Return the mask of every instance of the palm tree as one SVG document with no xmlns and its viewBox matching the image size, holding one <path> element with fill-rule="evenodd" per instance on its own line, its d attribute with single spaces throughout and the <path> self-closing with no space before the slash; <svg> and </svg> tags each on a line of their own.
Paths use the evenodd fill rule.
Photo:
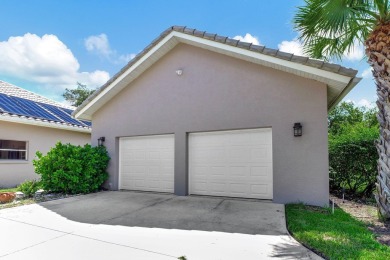
<svg viewBox="0 0 390 260">
<path fill-rule="evenodd" d="M 376 198 L 380 212 L 384 218 L 390 218 L 390 16 L 388 0 L 305 0 L 305 5 L 298 8 L 293 20 L 296 29 L 300 34 L 299 38 L 303 44 L 305 53 L 314 58 L 329 60 L 333 58 L 341 59 L 344 53 L 351 51 L 356 44 L 363 44 L 368 62 L 372 68 L 374 78 L 377 88 L 377 105 L 379 109 L 377 117 L 380 127 L 380 138 L 376 144 L 379 156 L 378 164 L 377 191 Z"/>
</svg>

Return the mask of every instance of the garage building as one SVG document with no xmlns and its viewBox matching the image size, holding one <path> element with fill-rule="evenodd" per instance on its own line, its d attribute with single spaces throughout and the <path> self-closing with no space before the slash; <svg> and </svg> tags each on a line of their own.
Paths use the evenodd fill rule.
<svg viewBox="0 0 390 260">
<path fill-rule="evenodd" d="M 79 119 L 92 120 L 94 127 L 92 131 L 92 143 L 97 145 L 102 136 L 111 157 L 109 168 L 110 177 L 105 186 L 110 189 L 136 190 L 173 193 L 179 195 L 204 195 L 262 199 L 283 203 L 302 201 L 309 204 L 322 206 L 328 204 L 329 194 L 327 114 L 361 79 L 356 78 L 357 71 L 333 64 L 285 53 L 279 51 L 184 27 L 172 27 L 164 32 L 124 67 L 121 71 L 84 102 L 73 114 Z"/>
</svg>

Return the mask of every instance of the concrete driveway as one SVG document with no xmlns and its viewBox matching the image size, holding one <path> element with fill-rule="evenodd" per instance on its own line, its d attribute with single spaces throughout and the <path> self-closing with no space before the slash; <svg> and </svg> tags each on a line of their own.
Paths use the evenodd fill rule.
<svg viewBox="0 0 390 260">
<path fill-rule="evenodd" d="M 206 197 L 180 197 L 173 195 L 122 191 L 124 192 L 103 192 L 14 208 L 0 210 L 0 258 L 5 259 L 174 259 L 184 255 L 188 260 L 203 259 L 264 259 L 268 258 L 291 259 L 321 259 L 316 255 L 308 250 L 289 236 L 286 230 L 284 209 L 284 205 L 261 201 Z"/>
</svg>

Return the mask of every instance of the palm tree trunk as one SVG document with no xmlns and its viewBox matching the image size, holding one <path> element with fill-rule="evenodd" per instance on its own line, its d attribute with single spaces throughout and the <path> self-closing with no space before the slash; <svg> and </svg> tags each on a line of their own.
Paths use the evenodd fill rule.
<svg viewBox="0 0 390 260">
<path fill-rule="evenodd" d="M 377 105 L 379 109 L 377 117 L 380 127 L 380 137 L 376 144 L 379 157 L 378 161 L 377 192 L 375 196 L 378 204 L 379 211 L 383 217 L 387 219 L 390 218 L 390 24 L 379 24 L 371 33 L 365 43 L 368 61 L 373 70 L 373 74 L 377 88 Z"/>
</svg>

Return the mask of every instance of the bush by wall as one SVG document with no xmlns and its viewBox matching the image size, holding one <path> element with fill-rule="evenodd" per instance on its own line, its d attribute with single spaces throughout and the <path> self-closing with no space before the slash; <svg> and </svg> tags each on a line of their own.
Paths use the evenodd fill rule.
<svg viewBox="0 0 390 260">
<path fill-rule="evenodd" d="M 353 125 L 345 126 L 342 132 L 336 135 L 329 134 L 329 149 L 330 179 L 330 187 L 331 191 L 339 191 L 344 188 L 346 192 L 355 197 L 371 197 L 375 187 L 377 171 L 377 164 L 378 154 L 375 145 L 375 140 L 377 140 L 379 136 L 379 132 L 377 127 L 368 127 L 362 123 Z"/>
<path fill-rule="evenodd" d="M 41 182 L 36 180 L 28 180 L 20 184 L 17 188 L 17 190 L 23 192 L 25 196 L 30 197 L 32 197 L 35 193 L 35 192 L 41 188 Z"/>
<path fill-rule="evenodd" d="M 40 152 L 36 152 L 37 159 L 33 161 L 35 172 L 41 176 L 41 182 L 43 189 L 54 192 L 61 192 L 71 194 L 96 192 L 108 177 L 106 170 L 110 158 L 104 146 L 94 147 L 88 144 L 82 147 L 69 144 L 63 144 L 60 142 L 45 155 Z"/>
</svg>

